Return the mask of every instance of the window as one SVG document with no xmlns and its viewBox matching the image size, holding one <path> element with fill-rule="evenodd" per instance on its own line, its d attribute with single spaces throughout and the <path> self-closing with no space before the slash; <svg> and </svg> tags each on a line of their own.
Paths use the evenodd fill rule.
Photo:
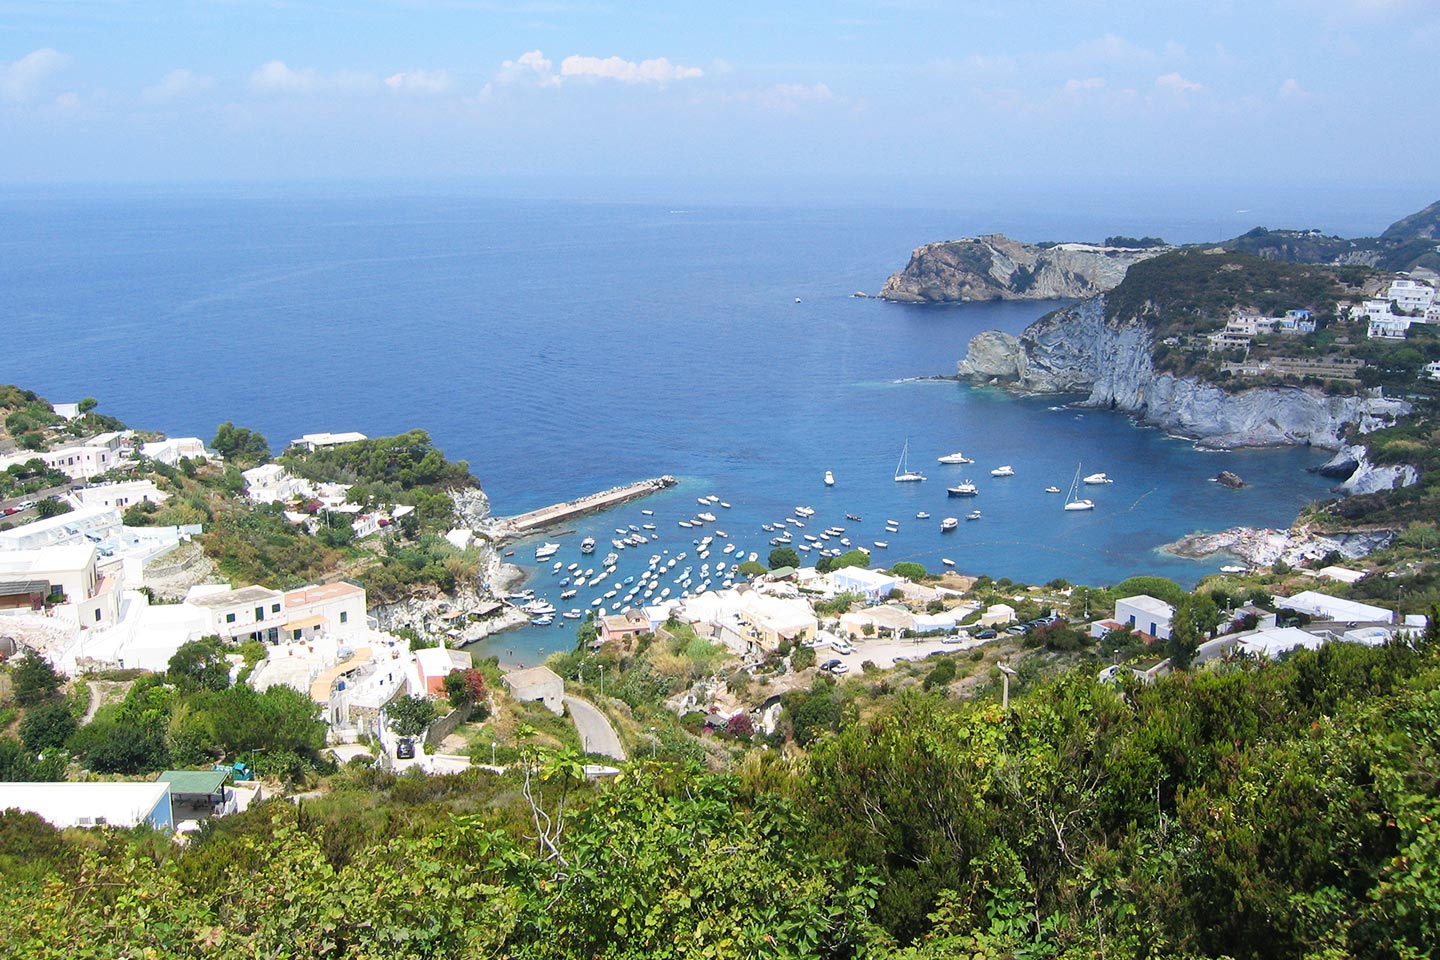
<svg viewBox="0 0 1440 960">
<path fill-rule="evenodd" d="M 274 603 L 271 607 L 271 612 L 276 614 L 280 613 L 281 609 L 281 605 L 278 603 Z"/>
<path fill-rule="evenodd" d="M 340 623 L 346 623 L 348 620 L 348 611 L 341 611 L 339 619 Z"/>
<path fill-rule="evenodd" d="M 298 629 L 292 630 L 292 639 L 295 641 L 299 641 L 302 636 L 302 630 Z"/>
<path fill-rule="evenodd" d="M 258 622 L 265 618 L 264 607 L 258 605 L 255 609 L 255 618 Z"/>
<path fill-rule="evenodd" d="M 100 622 L 102 618 L 102 614 L 100 610 L 96 609 L 94 616 L 95 622 Z"/>
<path fill-rule="evenodd" d="M 235 623 L 237 616 L 234 612 L 226 614 L 225 623 Z"/>
</svg>

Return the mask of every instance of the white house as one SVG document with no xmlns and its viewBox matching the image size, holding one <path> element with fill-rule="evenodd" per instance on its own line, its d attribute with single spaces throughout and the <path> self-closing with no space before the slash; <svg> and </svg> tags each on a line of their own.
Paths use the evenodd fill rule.
<svg viewBox="0 0 1440 960">
<path fill-rule="evenodd" d="M 184 603 L 205 611 L 209 620 L 207 634 L 217 634 L 223 638 L 241 640 L 252 639 L 275 643 L 280 639 L 280 630 L 286 627 L 288 618 L 285 608 L 283 592 L 255 585 L 239 588 L 192 587 Z"/>
<path fill-rule="evenodd" d="M 47 546 L 90 543 L 111 539 L 119 533 L 122 526 L 121 513 L 113 508 L 99 507 L 86 507 L 64 514 L 31 522 L 8 530 L 0 531 L 0 551 L 39 549 Z"/>
<path fill-rule="evenodd" d="M 1171 636 L 1174 608 L 1165 602 L 1146 595 L 1139 595 L 1117 600 L 1114 620 L 1127 625 L 1140 632 L 1162 640 L 1168 640 Z"/>
<path fill-rule="evenodd" d="M 1397 317 L 1372 317 L 1369 322 L 1367 330 L 1367 338 L 1374 339 L 1406 339 L 1410 325 L 1414 322 L 1411 318 Z"/>
<path fill-rule="evenodd" d="M 113 827 L 127 829 L 146 823 L 158 829 L 173 828 L 173 819 L 170 786 L 167 782 L 80 782 L 26 783 L 0 782 L 0 810 L 16 810 L 34 813 L 58 829 L 77 827 Z"/>
<path fill-rule="evenodd" d="M 307 434 L 290 442 L 292 446 L 302 447 L 310 451 L 356 442 L 368 439 L 364 433 L 353 432 Z"/>
<path fill-rule="evenodd" d="M 564 710 L 564 686 L 562 678 L 547 667 L 540 666 L 511 672 L 504 675 L 503 679 L 510 689 L 512 697 L 518 701 L 540 701 L 555 714 L 562 715 Z"/>
<path fill-rule="evenodd" d="M 281 465 L 272 463 L 263 465 L 241 472 L 247 484 L 246 496 L 253 502 L 264 503 L 289 501 L 299 496 L 308 495 L 310 488 L 306 481 L 292 476 Z"/>
<path fill-rule="evenodd" d="M 140 455 L 157 462 L 173 466 L 182 459 L 207 460 L 209 456 L 201 439 L 193 437 L 183 437 L 143 443 L 140 449 Z"/>
<path fill-rule="evenodd" d="M 837 592 L 859 593 L 871 600 L 888 595 L 897 585 L 897 579 L 893 576 L 880 571 L 856 567 L 849 567 L 833 571 L 828 575 Z"/>
<path fill-rule="evenodd" d="M 755 590 L 743 594 L 738 615 L 742 625 L 752 630 L 760 647 L 767 650 L 775 650 L 782 640 L 797 643 L 814 638 L 818 627 L 818 622 L 809 603 L 803 600 L 767 596 Z"/>
<path fill-rule="evenodd" d="M 1319 619 L 1344 622 L 1370 622 L 1391 623 L 1394 619 L 1394 613 L 1386 609 L 1336 597 L 1313 591 L 1304 591 L 1289 598 L 1275 597 L 1275 606 L 1297 611 Z"/>
<path fill-rule="evenodd" d="M 154 482 L 148 479 L 139 479 L 84 487 L 72 492 L 70 496 L 82 507 L 96 507 L 122 510 L 139 502 L 163 503 L 169 496 L 158 490 Z"/>
<path fill-rule="evenodd" d="M 1386 295 L 1389 300 L 1394 302 L 1397 307 L 1407 312 L 1417 311 L 1423 313 L 1436 301 L 1436 291 L 1432 286 L 1408 277 L 1396 277 L 1391 283 Z"/>
<path fill-rule="evenodd" d="M 1440 360 L 1426 364 L 1423 370 L 1423 375 L 1427 378 L 1433 381 L 1440 381 Z"/>
<path fill-rule="evenodd" d="M 348 582 L 343 581 L 331 584 L 309 585 L 286 592 L 283 597 L 283 608 L 287 616 L 284 628 L 292 640 L 300 640 L 319 631 L 343 638 L 357 638 L 367 634 L 366 605 L 366 594 L 363 588 Z"/>
<path fill-rule="evenodd" d="M 108 444 L 96 444 L 92 442 L 73 445 L 50 451 L 23 451 L 0 458 L 0 469 L 5 469 L 14 464 L 22 464 L 34 459 L 39 459 L 52 469 L 60 470 L 72 479 L 86 479 L 105 472 L 117 465 L 122 458 L 118 445 L 113 448 Z"/>
</svg>

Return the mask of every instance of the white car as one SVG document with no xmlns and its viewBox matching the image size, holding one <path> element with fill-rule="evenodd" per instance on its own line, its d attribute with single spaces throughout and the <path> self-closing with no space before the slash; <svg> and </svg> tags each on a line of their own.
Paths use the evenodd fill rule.
<svg viewBox="0 0 1440 960">
<path fill-rule="evenodd" d="M 841 639 L 831 640 L 830 646 L 833 651 L 842 655 L 849 655 L 854 653 L 854 647 L 848 641 Z"/>
<path fill-rule="evenodd" d="M 834 661 L 825 667 L 829 672 L 835 675 L 840 675 L 849 672 L 850 668 L 848 664 L 838 661 Z"/>
</svg>

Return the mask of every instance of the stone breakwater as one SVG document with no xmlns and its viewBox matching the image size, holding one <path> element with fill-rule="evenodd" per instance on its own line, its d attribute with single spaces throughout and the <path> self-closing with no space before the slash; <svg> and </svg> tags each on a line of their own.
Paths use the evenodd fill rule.
<svg viewBox="0 0 1440 960">
<path fill-rule="evenodd" d="M 1319 559 L 1334 551 L 1347 559 L 1355 559 L 1389 545 L 1397 534 L 1393 531 L 1362 531 L 1322 534 L 1301 530 L 1287 530 L 1247 527 L 1235 527 L 1217 533 L 1188 535 L 1160 548 L 1161 552 L 1188 559 L 1202 559 L 1217 555 L 1233 556 L 1252 566 L 1269 566 L 1279 561 L 1294 565 Z"/>
<path fill-rule="evenodd" d="M 497 518 L 486 525 L 488 532 L 496 538 L 521 536 L 568 520 L 581 515 L 599 511 L 644 497 L 679 483 L 674 476 L 665 475 L 593 494 L 570 501 L 553 505 L 508 518 Z"/>
</svg>

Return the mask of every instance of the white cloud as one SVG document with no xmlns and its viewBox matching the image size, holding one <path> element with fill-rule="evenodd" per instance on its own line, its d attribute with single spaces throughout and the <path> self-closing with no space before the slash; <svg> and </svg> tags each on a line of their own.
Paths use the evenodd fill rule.
<svg viewBox="0 0 1440 960">
<path fill-rule="evenodd" d="M 186 99 L 206 93 L 214 87 L 214 81 L 212 77 L 196 74 L 187 69 L 181 68 L 167 73 L 158 84 L 147 87 L 141 92 L 141 100 L 150 103 L 167 103 Z"/>
<path fill-rule="evenodd" d="M 1200 84 L 1186 79 L 1177 72 L 1172 72 L 1156 78 L 1155 85 L 1158 89 L 1182 95 L 1201 91 L 1204 87 Z"/>
<path fill-rule="evenodd" d="M 359 72 L 341 71 L 331 74 L 323 74 L 313 69 L 294 70 L 278 59 L 264 64 L 252 74 L 249 81 L 251 89 L 264 93 L 281 94 L 302 94 L 333 93 L 350 94 L 372 91 L 378 88 L 379 82 L 373 75 Z"/>
<path fill-rule="evenodd" d="M 505 60 L 495 81 L 501 84 L 510 84 L 529 81 L 534 82 L 541 86 L 559 86 L 562 80 L 553 73 L 552 62 L 544 56 L 543 52 L 537 49 L 523 54 L 515 60 Z"/>
<path fill-rule="evenodd" d="M 1291 99 L 1302 98 L 1308 95 L 1308 91 L 1294 78 L 1289 78 L 1282 82 L 1279 88 L 1279 96 L 1286 99 Z"/>
<path fill-rule="evenodd" d="M 663 86 L 673 81 L 698 78 L 704 74 L 702 68 L 673 64 L 665 57 L 642 61 L 637 63 L 613 56 L 604 59 L 593 57 L 573 55 L 562 60 L 560 71 L 561 78 L 584 77 L 616 80 L 627 84 L 652 83 Z"/>
<path fill-rule="evenodd" d="M 387 87 L 398 93 L 436 94 L 445 92 L 453 85 L 453 79 L 447 70 L 398 72 L 386 78 L 384 82 Z"/>
<path fill-rule="evenodd" d="M 1082 79 L 1072 78 L 1065 83 L 1064 88 L 1066 93 L 1072 94 L 1103 89 L 1106 85 L 1106 81 L 1099 77 L 1090 77 Z"/>
<path fill-rule="evenodd" d="M 65 67 L 70 61 L 69 57 L 50 48 L 40 48 L 15 61 L 0 66 L 0 99 L 13 102 L 21 102 L 29 99 L 37 93 L 44 80 Z"/>
</svg>

